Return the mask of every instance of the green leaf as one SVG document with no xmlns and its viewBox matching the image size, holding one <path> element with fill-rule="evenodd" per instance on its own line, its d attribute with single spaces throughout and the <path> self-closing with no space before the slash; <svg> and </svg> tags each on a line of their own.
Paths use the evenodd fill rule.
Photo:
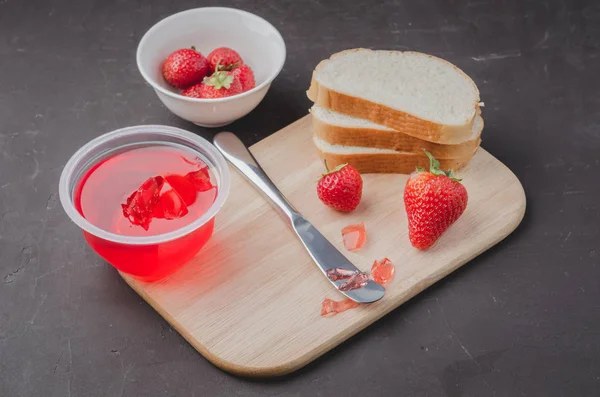
<svg viewBox="0 0 600 397">
<path fill-rule="evenodd" d="M 445 172 L 439 168 L 440 164 L 438 160 L 434 158 L 432 154 L 426 150 L 424 149 L 423 149 L 430 161 L 430 172 L 435 175 L 443 176 L 447 176 Z"/>
<path fill-rule="evenodd" d="M 451 169 L 447 171 L 447 176 L 454 181 L 458 182 L 462 181 L 462 178 L 457 178 L 455 175 L 453 170 Z"/>
<path fill-rule="evenodd" d="M 216 70 L 219 71 L 231 71 L 239 66 L 239 62 L 237 62 L 228 66 L 224 65 L 220 65 L 220 63 L 217 63 Z"/>
<path fill-rule="evenodd" d="M 216 89 L 220 89 L 222 88 L 229 89 L 235 78 L 227 72 L 223 71 L 217 71 L 211 77 L 207 77 L 203 80 L 204 84 L 212 86 Z"/>
<path fill-rule="evenodd" d="M 440 164 L 438 160 L 433 157 L 433 155 L 429 152 L 427 150 L 423 149 L 430 161 L 430 172 L 435 175 L 442 176 L 446 176 L 450 178 L 455 181 L 459 182 L 463 179 L 458 179 L 454 174 L 453 170 L 449 169 L 451 170 L 445 171 L 440 169 Z"/>
</svg>

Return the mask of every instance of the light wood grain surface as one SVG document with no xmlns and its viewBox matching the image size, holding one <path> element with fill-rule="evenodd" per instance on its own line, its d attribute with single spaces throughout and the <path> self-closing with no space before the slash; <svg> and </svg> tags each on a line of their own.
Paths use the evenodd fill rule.
<svg viewBox="0 0 600 397">
<path fill-rule="evenodd" d="M 305 365 L 350 337 L 506 237 L 518 226 L 525 212 L 525 196 L 522 186 L 512 172 L 481 147 L 470 164 L 459 173 L 469 193 L 469 204 L 464 214 L 430 251 L 421 252 L 411 247 L 407 235 L 407 223 L 402 196 L 407 175 L 364 175 L 363 201 L 355 212 L 348 214 L 334 212 L 320 203 L 315 192 L 315 183 L 322 171 L 322 165 L 312 144 L 310 116 L 306 116 L 250 148 L 268 174 L 293 204 L 335 245 L 359 268 L 367 271 L 375 259 L 389 257 L 396 265 L 396 277 L 386 288 L 386 296 L 380 301 L 328 318 L 319 316 L 323 298 L 343 299 L 316 267 L 293 233 L 259 193 L 233 170 L 230 196 L 218 216 L 214 236 L 194 260 L 172 276 L 155 283 L 142 283 L 123 274 L 124 279 L 207 359 L 224 370 L 247 376 L 274 376 L 289 373 Z M 344 250 L 340 231 L 345 225 L 365 221 L 368 235 L 367 246 L 353 254 Z"/>
</svg>

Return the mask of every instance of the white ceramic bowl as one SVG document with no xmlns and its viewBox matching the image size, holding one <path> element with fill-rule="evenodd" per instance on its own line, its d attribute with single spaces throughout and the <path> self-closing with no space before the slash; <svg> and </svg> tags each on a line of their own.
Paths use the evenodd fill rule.
<svg viewBox="0 0 600 397">
<path fill-rule="evenodd" d="M 209 7 L 187 10 L 170 16 L 162 20 L 149 29 L 140 41 L 137 50 L 137 65 L 143 77 L 154 89 L 159 98 L 170 111 L 182 118 L 204 127 L 219 127 L 230 123 L 244 116 L 254 109 L 264 97 L 274 79 L 282 69 L 286 54 L 285 44 L 280 34 L 269 22 L 251 13 L 231 8 Z M 180 95 L 175 89 L 169 86 L 162 76 L 162 64 L 170 53 L 181 48 L 190 48 L 193 44 L 205 57 L 215 48 L 226 46 L 236 50 L 255 73 L 256 87 L 244 93 L 230 97 L 217 99 L 207 99 L 191 98 Z"/>
</svg>

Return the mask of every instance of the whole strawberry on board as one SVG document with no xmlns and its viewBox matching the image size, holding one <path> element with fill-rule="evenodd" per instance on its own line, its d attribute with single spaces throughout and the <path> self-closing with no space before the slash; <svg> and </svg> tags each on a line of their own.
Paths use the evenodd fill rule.
<svg viewBox="0 0 600 397">
<path fill-rule="evenodd" d="M 211 69 L 211 72 L 222 71 L 230 71 L 243 64 L 243 61 L 240 55 L 234 50 L 230 48 L 226 47 L 221 47 L 212 51 L 207 57 L 207 59 Z"/>
<path fill-rule="evenodd" d="M 223 71 L 219 71 L 210 76 L 205 78 L 201 84 L 198 84 L 191 87 L 182 92 L 182 95 L 195 98 L 214 99 L 232 96 L 243 92 L 241 83 L 232 72 Z"/>
<path fill-rule="evenodd" d="M 426 249 L 432 246 L 449 227 L 460 217 L 467 207 L 468 199 L 467 190 L 455 176 L 452 170 L 444 171 L 439 169 L 439 163 L 429 152 L 425 151 L 430 161 L 430 168 L 428 172 L 418 167 L 416 173 L 412 174 L 406 184 L 404 192 L 404 201 L 408 219 L 409 237 L 412 245 L 419 249 Z"/>
<path fill-rule="evenodd" d="M 325 161 L 326 172 L 317 183 L 317 193 L 320 200 L 326 205 L 336 210 L 344 212 L 350 212 L 356 209 L 360 202 L 362 195 L 363 182 L 358 170 L 347 164 L 342 164 L 331 170 L 327 167 L 327 162 Z"/>
<path fill-rule="evenodd" d="M 210 66 L 206 58 L 192 46 L 191 48 L 180 49 L 172 53 L 167 57 L 162 66 L 162 72 L 165 79 L 170 85 L 177 88 L 184 89 L 201 82 L 210 72 Z"/>
</svg>

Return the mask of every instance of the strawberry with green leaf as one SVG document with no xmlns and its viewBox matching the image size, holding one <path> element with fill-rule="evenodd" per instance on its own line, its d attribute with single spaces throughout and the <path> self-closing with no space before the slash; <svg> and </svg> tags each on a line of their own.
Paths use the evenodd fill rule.
<svg viewBox="0 0 600 397">
<path fill-rule="evenodd" d="M 225 71 L 230 71 L 240 66 L 244 63 L 240 55 L 234 50 L 230 48 L 226 47 L 219 47 L 211 52 L 207 57 L 207 60 L 212 72 Z"/>
<path fill-rule="evenodd" d="M 317 194 L 320 200 L 326 205 L 338 211 L 345 212 L 350 212 L 354 211 L 361 201 L 363 182 L 360 173 L 353 167 L 347 164 L 342 164 L 331 170 L 329 168 L 325 160 L 326 171 L 317 184 Z"/>
<path fill-rule="evenodd" d="M 243 92 L 242 86 L 240 82 L 232 72 L 222 71 L 217 71 L 209 77 L 204 78 L 202 83 L 191 87 L 183 92 L 182 95 L 195 98 L 214 99 L 232 96 Z"/>
<path fill-rule="evenodd" d="M 451 225 L 456 222 L 466 209 L 468 201 L 468 195 L 466 189 L 455 176 L 452 170 L 444 171 L 439 169 L 440 163 L 429 152 L 425 151 L 430 161 L 430 171 L 418 167 L 416 173 L 412 174 L 406 184 L 404 192 L 404 201 L 408 219 L 409 237 L 412 245 L 419 249 L 426 249 L 432 246 Z"/>
<path fill-rule="evenodd" d="M 208 61 L 193 45 L 191 48 L 180 49 L 170 54 L 164 62 L 162 66 L 162 73 L 166 81 L 172 86 L 177 88 L 184 89 L 199 83 L 212 71 Z"/>
</svg>

